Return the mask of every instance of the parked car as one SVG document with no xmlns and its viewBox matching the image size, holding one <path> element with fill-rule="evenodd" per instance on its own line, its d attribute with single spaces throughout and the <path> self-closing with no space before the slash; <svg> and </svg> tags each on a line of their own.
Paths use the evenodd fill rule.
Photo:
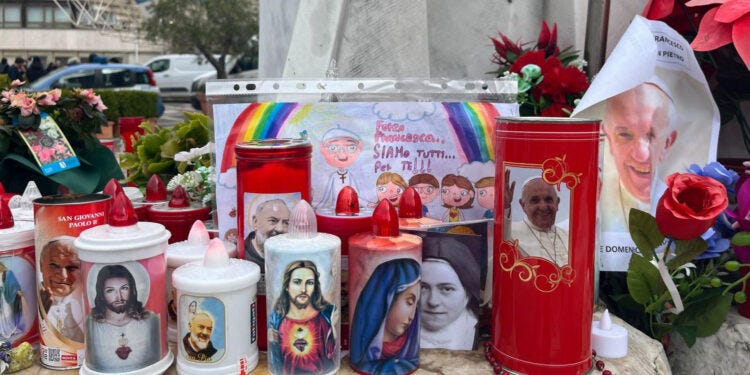
<svg viewBox="0 0 750 375">
<path fill-rule="evenodd" d="M 41 77 L 29 86 L 32 91 L 44 91 L 57 88 L 64 89 L 72 89 L 76 88 L 89 89 L 137 90 L 156 92 L 159 96 L 157 103 L 157 115 L 161 116 L 164 112 L 165 108 L 161 98 L 160 92 L 151 70 L 144 66 L 124 64 L 78 64 L 57 69 Z"/>
<path fill-rule="evenodd" d="M 227 79 L 252 79 L 257 78 L 257 58 L 254 58 L 252 55 L 246 54 L 237 59 L 229 59 L 227 63 L 227 69 L 229 72 Z M 217 75 L 215 70 L 201 74 L 194 79 L 191 86 L 190 95 L 190 100 L 192 107 L 205 112 L 205 84 L 210 80 L 216 79 Z M 203 107 L 201 103 L 203 101 Z"/>
<path fill-rule="evenodd" d="M 206 73 L 215 73 L 215 68 L 206 58 L 195 54 L 173 54 L 158 56 L 147 61 L 145 65 L 153 71 L 160 89 L 165 96 L 181 96 L 188 97 L 191 85 L 196 76 Z"/>
</svg>

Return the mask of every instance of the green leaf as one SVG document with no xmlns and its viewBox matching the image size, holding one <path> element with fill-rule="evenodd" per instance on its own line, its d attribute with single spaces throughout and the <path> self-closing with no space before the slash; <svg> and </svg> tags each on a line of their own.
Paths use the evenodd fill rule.
<svg viewBox="0 0 750 375">
<path fill-rule="evenodd" d="M 667 262 L 667 266 L 670 271 L 672 271 L 685 264 L 692 261 L 699 255 L 705 251 L 708 246 L 705 240 L 699 237 L 691 240 L 675 240 L 676 246 L 676 251 L 675 249 L 676 256 Z"/>
<path fill-rule="evenodd" d="M 745 246 L 750 245 L 750 232 L 740 231 L 742 232 L 738 232 L 732 237 L 731 242 L 733 245 L 740 246 Z"/>
<path fill-rule="evenodd" d="M 660 294 L 664 287 L 656 267 L 643 257 L 634 253 L 631 257 L 627 273 L 627 280 L 628 290 L 632 298 L 637 302 L 644 306 L 648 305 L 651 301 L 652 296 L 656 296 Z"/>
<path fill-rule="evenodd" d="M 678 332 L 682 337 L 689 348 L 695 344 L 697 337 L 696 332 L 696 328 L 692 326 L 680 325 L 675 325 L 674 330 Z"/>
<path fill-rule="evenodd" d="M 685 311 L 678 315 L 676 322 L 686 325 L 694 325 L 696 328 L 696 337 L 707 337 L 717 332 L 726 319 L 727 314 L 733 299 L 733 294 L 718 294 L 710 298 L 702 300 L 698 303 L 692 303 L 686 306 Z"/>
<path fill-rule="evenodd" d="M 160 156 L 163 158 L 168 158 L 173 159 L 175 154 L 181 151 L 183 151 L 178 144 L 178 140 L 174 139 L 170 139 L 160 146 L 160 151 L 161 149 Z"/>
<path fill-rule="evenodd" d="M 163 174 L 169 172 L 173 168 L 175 163 L 173 159 L 167 159 L 161 161 L 149 164 L 147 169 L 150 174 L 156 173 L 157 174 Z"/>
<path fill-rule="evenodd" d="M 664 241 L 665 237 L 658 229 L 655 218 L 646 212 L 636 209 L 631 209 L 629 213 L 629 226 L 631 237 L 636 245 L 647 260 L 655 259 L 655 249 L 661 245 Z"/>
</svg>

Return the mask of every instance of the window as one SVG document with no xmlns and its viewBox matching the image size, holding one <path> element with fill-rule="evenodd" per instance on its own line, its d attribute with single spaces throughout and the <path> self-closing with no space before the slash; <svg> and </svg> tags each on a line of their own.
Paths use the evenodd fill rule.
<svg viewBox="0 0 750 375">
<path fill-rule="evenodd" d="M 104 88 L 111 88 L 130 87 L 134 85 L 134 81 L 132 73 L 130 70 L 121 68 L 102 68 L 102 80 Z"/>
<path fill-rule="evenodd" d="M 5 28 L 19 28 L 22 26 L 21 21 L 21 4 L 4 4 L 1 9 L 0 20 L 0 27 Z"/>
<path fill-rule="evenodd" d="M 159 59 L 161 60 L 156 60 L 148 64 L 148 67 L 155 73 L 166 71 L 169 69 L 170 63 L 169 59 Z"/>
<path fill-rule="evenodd" d="M 71 74 L 64 77 L 60 78 L 60 80 L 52 85 L 55 88 L 65 88 L 69 89 L 78 88 L 94 88 L 96 71 L 93 69 L 85 69 L 72 72 Z"/>
<path fill-rule="evenodd" d="M 65 11 L 53 4 L 47 5 L 31 4 L 26 6 L 26 27 L 31 28 L 70 28 L 71 26 L 70 21 Z"/>
</svg>

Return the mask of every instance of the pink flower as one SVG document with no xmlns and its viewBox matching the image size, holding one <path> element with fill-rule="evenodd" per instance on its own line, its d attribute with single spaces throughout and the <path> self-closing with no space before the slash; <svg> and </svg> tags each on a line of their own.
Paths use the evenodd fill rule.
<svg viewBox="0 0 750 375">
<path fill-rule="evenodd" d="M 101 102 L 101 98 L 97 95 L 95 94 L 93 90 L 89 89 L 87 89 L 79 91 L 79 96 L 88 104 L 93 107 L 94 107 L 98 106 L 96 105 Z"/>
<path fill-rule="evenodd" d="M 3 97 L 0 100 L 1 101 L 5 103 L 10 103 L 12 100 L 12 98 L 15 93 L 13 90 L 3 90 L 1 96 Z"/>
<path fill-rule="evenodd" d="M 37 155 L 39 158 L 41 162 L 47 162 L 51 160 L 54 156 L 54 150 L 50 148 L 43 148 Z"/>
<path fill-rule="evenodd" d="M 17 79 L 11 82 L 11 87 L 18 87 L 24 84 L 25 82 L 26 81 L 22 81 Z"/>
<path fill-rule="evenodd" d="M 40 112 L 37 106 L 36 100 L 34 98 L 27 96 L 25 92 L 20 92 L 11 98 L 11 106 L 19 108 L 22 116 L 29 116 L 33 114 L 39 114 Z"/>
<path fill-rule="evenodd" d="M 39 105 L 48 106 L 52 106 L 56 105 L 61 96 L 62 92 L 60 89 L 55 89 L 50 91 L 46 92 L 40 94 L 38 102 Z"/>
<path fill-rule="evenodd" d="M 107 107 L 106 107 L 102 101 L 100 101 L 96 104 L 95 109 L 96 109 L 100 111 L 103 111 L 109 108 Z"/>
</svg>

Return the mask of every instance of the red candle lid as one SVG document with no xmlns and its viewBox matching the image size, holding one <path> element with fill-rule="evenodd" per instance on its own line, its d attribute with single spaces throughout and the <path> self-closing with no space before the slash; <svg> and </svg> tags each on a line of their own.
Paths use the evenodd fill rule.
<svg viewBox="0 0 750 375">
<path fill-rule="evenodd" d="M 138 220 L 131 202 L 124 193 L 117 193 L 112 204 L 109 215 L 109 225 L 113 227 L 122 227 L 131 226 L 137 224 Z"/>
<path fill-rule="evenodd" d="M 400 235 L 398 218 L 395 207 L 387 199 L 383 199 L 378 204 L 374 210 L 372 217 L 372 234 L 376 236 L 391 237 L 397 237 Z"/>
<path fill-rule="evenodd" d="M 157 174 L 152 174 L 148 181 L 146 189 L 145 199 L 147 202 L 162 201 L 167 200 L 167 191 L 163 181 Z"/>
<path fill-rule="evenodd" d="M 421 199 L 419 195 L 416 190 L 412 187 L 408 187 L 403 193 L 400 198 L 398 208 L 400 218 L 422 218 L 422 204 Z"/>
<path fill-rule="evenodd" d="M 336 203 L 335 211 L 336 215 L 345 216 L 353 216 L 359 214 L 360 210 L 358 199 L 358 195 L 356 191 L 353 187 L 349 186 L 344 186 L 339 192 Z"/>
<path fill-rule="evenodd" d="M 12 213 L 8 205 L 7 201 L 0 199 L 0 229 L 5 229 L 14 227 L 14 221 Z"/>
<path fill-rule="evenodd" d="M 179 184 L 174 190 L 171 198 L 168 204 L 169 207 L 174 208 L 183 208 L 190 207 L 190 199 L 187 195 L 185 189 Z"/>
<path fill-rule="evenodd" d="M 115 178 L 111 178 L 104 188 L 103 191 L 104 194 L 114 197 L 116 196 L 116 194 L 121 192 L 124 193 L 124 190 L 117 180 Z"/>
</svg>

